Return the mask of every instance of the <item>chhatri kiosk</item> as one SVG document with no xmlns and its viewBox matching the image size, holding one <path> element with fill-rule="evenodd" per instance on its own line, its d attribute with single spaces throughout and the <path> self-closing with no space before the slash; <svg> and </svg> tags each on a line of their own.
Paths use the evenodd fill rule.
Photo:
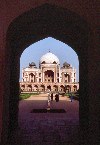
<svg viewBox="0 0 100 145">
<path fill-rule="evenodd" d="M 44 92 L 48 90 L 49 88 L 52 91 L 59 91 L 74 92 L 78 90 L 79 88 L 79 84 L 80 83 L 76 82 L 76 69 L 74 68 L 69 64 L 67 62 L 63 63 L 63 65 L 64 66 L 60 67 L 60 63 L 58 57 L 52 53 L 50 52 L 49 52 L 45 54 L 40 58 L 39 67 L 38 69 L 33 61 L 31 64 L 30 62 L 28 67 L 22 69 L 22 81 L 20 83 L 20 87 L 22 92 L 30 92 L 39 91 Z"/>
</svg>

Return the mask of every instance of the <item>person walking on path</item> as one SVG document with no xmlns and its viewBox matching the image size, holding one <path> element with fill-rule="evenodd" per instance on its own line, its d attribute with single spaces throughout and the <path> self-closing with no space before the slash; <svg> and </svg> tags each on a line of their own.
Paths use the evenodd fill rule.
<svg viewBox="0 0 100 145">
<path fill-rule="evenodd" d="M 72 93 L 70 93 L 70 97 L 71 103 L 73 101 L 73 97 Z"/>
<path fill-rule="evenodd" d="M 51 101 L 53 101 L 53 93 L 51 93 Z"/>
<path fill-rule="evenodd" d="M 55 96 L 56 103 L 57 102 L 59 102 L 59 94 L 58 92 Z"/>
<path fill-rule="evenodd" d="M 49 89 L 48 88 L 48 93 L 47 91 L 48 96 L 48 100 L 50 100 L 50 95 L 51 93 Z"/>
</svg>

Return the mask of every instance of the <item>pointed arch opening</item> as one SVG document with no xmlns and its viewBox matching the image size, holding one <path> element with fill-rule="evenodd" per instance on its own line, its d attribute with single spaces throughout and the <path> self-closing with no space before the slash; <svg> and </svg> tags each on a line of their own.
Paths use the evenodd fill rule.
<svg viewBox="0 0 100 145">
<path fill-rule="evenodd" d="M 87 23 L 78 15 L 77 14 L 70 11 L 56 6 L 46 4 L 42 6 L 35 9 L 32 9 L 21 15 L 14 20 L 9 27 L 7 35 L 7 42 L 6 46 L 7 50 L 7 56 L 8 54 L 7 61 L 11 64 L 7 66 L 7 67 L 9 71 L 9 80 L 6 87 L 9 91 L 9 109 L 9 130 L 11 131 L 18 127 L 18 105 L 19 99 L 18 101 L 19 91 L 19 75 L 20 61 L 20 57 L 25 48 L 33 43 L 49 36 L 50 36 L 59 40 L 71 46 L 75 51 L 78 55 L 80 63 L 80 97 L 81 95 L 80 104 L 80 126 L 85 126 L 87 129 L 88 125 L 88 112 L 88 100 L 88 86 L 87 63 L 88 59 L 87 55 L 88 51 L 88 37 L 89 29 Z M 35 85 L 34 87 L 37 91 L 38 87 L 38 86 Z M 51 90 L 51 86 L 50 85 L 46 87 Z"/>
</svg>

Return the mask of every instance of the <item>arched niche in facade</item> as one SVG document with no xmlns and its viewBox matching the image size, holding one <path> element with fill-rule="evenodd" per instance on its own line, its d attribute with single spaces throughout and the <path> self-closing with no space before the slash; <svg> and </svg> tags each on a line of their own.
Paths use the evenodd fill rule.
<svg viewBox="0 0 100 145">
<path fill-rule="evenodd" d="M 25 85 L 21 85 L 21 92 L 25 90 Z"/>
<path fill-rule="evenodd" d="M 75 84 L 73 87 L 73 91 L 77 91 L 77 86 Z"/>
<path fill-rule="evenodd" d="M 35 82 L 36 81 L 35 76 L 33 73 L 30 73 L 29 76 L 29 82 Z"/>
<path fill-rule="evenodd" d="M 54 85 L 53 88 L 54 91 L 58 91 L 58 86 L 56 85 Z"/>
<path fill-rule="evenodd" d="M 40 86 L 40 91 L 45 91 L 45 86 L 43 85 Z"/>
<path fill-rule="evenodd" d="M 65 80 L 65 82 L 70 82 L 70 74 L 66 73 L 64 74 Z"/>
<path fill-rule="evenodd" d="M 64 85 L 61 85 L 60 88 L 61 91 L 65 91 L 65 89 Z"/>
<path fill-rule="evenodd" d="M 38 91 L 38 88 L 40 88 L 36 85 L 34 85 L 33 89 L 35 90 L 33 91 Z"/>
<path fill-rule="evenodd" d="M 30 93 L 32 90 L 32 85 L 28 85 L 27 88 L 27 89 Z"/>
<path fill-rule="evenodd" d="M 44 75 L 45 82 L 54 82 L 54 72 L 52 70 L 48 70 L 44 72 L 44 74 L 45 76 Z"/>
<path fill-rule="evenodd" d="M 68 85 L 66 87 L 67 92 L 71 92 L 71 87 L 72 86 Z"/>
<path fill-rule="evenodd" d="M 47 89 L 51 91 L 51 86 L 49 85 L 48 84 Z"/>
</svg>

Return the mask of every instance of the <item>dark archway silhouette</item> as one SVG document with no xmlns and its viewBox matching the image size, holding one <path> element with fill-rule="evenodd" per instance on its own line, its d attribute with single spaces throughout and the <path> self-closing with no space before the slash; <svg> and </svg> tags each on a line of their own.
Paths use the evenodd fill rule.
<svg viewBox="0 0 100 145">
<path fill-rule="evenodd" d="M 18 125 L 18 100 L 19 84 L 18 80 L 19 76 L 19 59 L 22 53 L 26 47 L 35 42 L 46 37 L 51 36 L 64 42 L 70 45 L 75 50 L 79 57 L 80 65 L 80 93 L 81 97 L 80 102 L 80 125 L 85 126 L 87 129 L 88 125 L 88 113 L 86 113 L 88 109 L 88 96 L 87 83 L 88 79 L 86 73 L 87 75 L 87 64 L 86 62 L 88 61 L 87 54 L 84 52 L 87 52 L 88 48 L 88 35 L 89 29 L 85 21 L 77 15 L 76 14 L 58 7 L 51 5 L 46 4 L 42 6 L 35 9 L 33 9 L 23 14 L 14 20 L 10 26 L 8 30 L 7 39 L 7 51 L 11 51 L 10 56 L 11 54 L 10 61 L 11 59 L 10 65 L 11 63 L 10 74 L 10 86 L 11 90 L 10 95 L 10 103 L 9 107 L 10 115 L 9 113 L 10 118 L 9 127 L 11 130 L 17 127 Z M 14 95 L 14 100 L 12 100 L 12 99 Z M 13 88 L 17 88 L 16 90 Z"/>
<path fill-rule="evenodd" d="M 89 96 L 88 83 L 89 79 L 88 72 L 88 65 L 87 63 L 89 58 L 88 57 L 88 39 L 89 33 L 91 33 L 88 25 L 84 19 L 83 19 L 77 14 L 66 9 L 61 8 L 53 5 L 45 4 L 44 5 L 26 12 L 21 15 L 14 20 L 10 25 L 8 29 L 6 40 L 6 48 L 7 62 L 9 62 L 9 64 L 7 67 L 7 71 L 9 80 L 6 85 L 5 88 L 9 90 L 8 88 L 10 87 L 10 91 L 8 91 L 9 99 L 9 131 L 11 131 L 17 127 L 18 125 L 18 107 L 19 85 L 19 67 L 20 57 L 25 48 L 31 44 L 37 41 L 47 37 L 50 36 L 70 45 L 75 50 L 78 55 L 80 64 L 79 63 L 80 81 L 80 103 L 79 107 L 80 113 L 80 128 L 84 130 L 84 134 L 86 135 L 85 139 L 87 138 L 88 140 L 89 124 Z"/>
</svg>

